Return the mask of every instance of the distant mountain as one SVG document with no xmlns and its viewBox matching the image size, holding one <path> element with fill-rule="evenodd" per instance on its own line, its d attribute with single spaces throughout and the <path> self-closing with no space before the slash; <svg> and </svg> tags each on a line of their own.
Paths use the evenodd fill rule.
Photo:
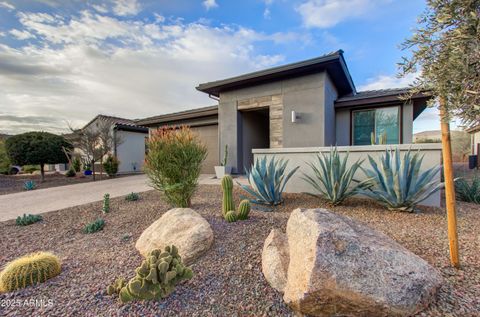
<svg viewBox="0 0 480 317">
<path fill-rule="evenodd" d="M 433 141 L 436 141 L 441 142 L 441 130 L 430 130 L 428 131 L 424 131 L 413 134 L 413 142 L 416 143 L 437 143 Z M 463 131 L 452 130 L 450 131 L 452 139 L 461 138 L 468 138 L 468 133 L 467 133 Z"/>
</svg>

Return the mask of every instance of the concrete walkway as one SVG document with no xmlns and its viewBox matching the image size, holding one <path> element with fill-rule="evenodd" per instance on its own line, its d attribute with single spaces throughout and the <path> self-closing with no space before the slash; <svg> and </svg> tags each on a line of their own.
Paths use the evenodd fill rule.
<svg viewBox="0 0 480 317">
<path fill-rule="evenodd" d="M 95 182 L 91 182 L 48 188 L 10 194 L 4 195 L 0 195 L 0 221 L 14 219 L 25 213 L 37 214 L 71 207 L 102 200 L 105 193 L 109 193 L 111 198 L 125 195 L 132 192 L 141 192 L 153 190 L 148 184 L 146 175 L 142 174 Z M 200 184 L 219 184 L 219 180 L 214 178 L 213 175 L 201 175 L 200 180 Z M 245 179 L 241 179 L 242 184 Z"/>
</svg>

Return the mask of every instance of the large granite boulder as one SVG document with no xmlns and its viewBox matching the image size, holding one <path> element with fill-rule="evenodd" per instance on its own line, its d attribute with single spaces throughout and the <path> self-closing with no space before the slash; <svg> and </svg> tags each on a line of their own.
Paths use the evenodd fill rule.
<svg viewBox="0 0 480 317">
<path fill-rule="evenodd" d="M 262 261 L 273 267 L 281 267 L 282 263 L 288 260 L 287 281 L 283 290 L 285 302 L 295 310 L 312 316 L 409 316 L 423 310 L 433 301 L 442 282 L 441 274 L 421 258 L 411 252 L 387 236 L 349 218 L 332 213 L 324 209 L 296 209 L 292 213 L 287 224 L 286 234 L 283 238 L 287 243 L 272 243 L 271 239 L 266 241 L 265 248 L 274 249 L 262 254 Z M 282 270 L 278 270 L 278 276 L 265 275 L 268 282 L 278 289 L 281 283 L 275 282 L 284 278 Z M 282 241 L 279 232 L 272 233 L 277 241 Z M 273 254 L 285 254 L 284 258 L 270 256 Z"/>
<path fill-rule="evenodd" d="M 178 249 L 184 263 L 187 265 L 191 264 L 211 247 L 214 237 L 213 232 L 209 224 L 203 217 L 193 210 L 188 208 L 176 208 L 168 211 L 145 230 L 136 242 L 136 249 L 145 257 L 152 249 L 162 249 L 169 245 L 175 245 Z"/>
<path fill-rule="evenodd" d="M 287 281 L 287 271 L 289 263 L 289 252 L 287 238 L 285 234 L 276 229 L 273 229 L 265 241 L 262 256 L 262 270 L 265 277 L 271 286 L 277 290 L 282 292 L 286 285 Z"/>
</svg>

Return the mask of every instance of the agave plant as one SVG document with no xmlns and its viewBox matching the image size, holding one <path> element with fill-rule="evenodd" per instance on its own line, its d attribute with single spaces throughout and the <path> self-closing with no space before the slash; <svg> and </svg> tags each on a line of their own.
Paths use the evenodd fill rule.
<svg viewBox="0 0 480 317">
<path fill-rule="evenodd" d="M 299 166 L 295 167 L 287 174 L 284 173 L 288 164 L 288 160 L 277 160 L 273 156 L 268 163 L 266 157 L 255 161 L 250 170 L 246 170 L 248 180 L 250 185 L 243 185 L 239 184 L 243 189 L 254 197 L 253 203 L 274 206 L 283 203 L 282 194 L 287 183 L 294 173 L 298 170 Z"/>
<path fill-rule="evenodd" d="M 455 179 L 455 188 L 456 196 L 457 200 L 468 202 L 472 202 L 480 205 L 480 178 L 475 177 L 470 184 L 466 180 L 462 178 Z"/>
<path fill-rule="evenodd" d="M 412 154 L 410 150 L 401 158 L 400 151 L 398 148 L 387 150 L 380 160 L 379 166 L 369 154 L 369 159 L 372 170 L 362 169 L 368 178 L 367 183 L 369 185 L 368 189 L 362 191 L 363 194 L 378 201 L 382 205 L 386 206 L 389 210 L 413 212 L 416 205 L 443 187 L 443 184 L 434 178 L 440 170 L 440 166 L 431 168 L 421 173 L 420 168 L 424 157 L 418 152 Z"/>
<path fill-rule="evenodd" d="M 355 182 L 353 178 L 357 170 L 363 162 L 363 161 L 358 160 L 347 168 L 347 164 L 349 153 L 347 153 L 342 160 L 339 154 L 336 147 L 330 149 L 330 153 L 326 154 L 317 155 L 317 165 L 313 163 L 307 163 L 310 167 L 314 176 L 304 173 L 302 178 L 312 186 L 316 190 L 317 194 L 313 193 L 309 193 L 310 195 L 322 197 L 326 199 L 333 205 L 337 205 L 341 203 L 347 198 L 360 193 L 361 189 L 365 187 L 367 181 L 358 182 L 352 185 L 352 181 Z"/>
<path fill-rule="evenodd" d="M 24 182 L 24 190 L 28 191 L 36 189 L 36 185 L 35 181 L 31 180 L 28 180 Z"/>
</svg>

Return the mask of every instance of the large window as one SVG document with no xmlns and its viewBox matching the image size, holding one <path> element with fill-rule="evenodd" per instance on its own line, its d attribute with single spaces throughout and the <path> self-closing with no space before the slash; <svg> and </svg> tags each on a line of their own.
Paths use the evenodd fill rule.
<svg viewBox="0 0 480 317">
<path fill-rule="evenodd" d="M 353 138 L 352 136 L 353 145 L 371 145 L 373 137 L 375 138 L 375 143 L 378 144 L 381 138 L 386 138 L 386 144 L 396 144 L 400 143 L 400 125 L 399 114 L 400 106 L 395 107 L 389 107 L 355 111 L 353 113 Z"/>
</svg>

